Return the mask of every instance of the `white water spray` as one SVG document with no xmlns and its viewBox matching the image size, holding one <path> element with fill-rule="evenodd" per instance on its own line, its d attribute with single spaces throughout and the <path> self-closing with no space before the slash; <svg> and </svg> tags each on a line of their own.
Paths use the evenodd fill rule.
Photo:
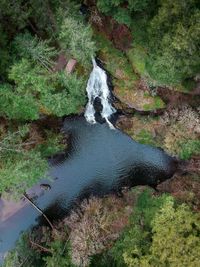
<svg viewBox="0 0 200 267">
<path fill-rule="evenodd" d="M 105 119 L 111 129 L 115 129 L 111 122 L 109 121 L 109 117 L 114 113 L 116 112 L 115 108 L 111 106 L 110 98 L 111 98 L 109 89 L 107 83 L 107 76 L 104 70 L 99 67 L 96 63 L 95 59 L 92 59 L 93 65 L 93 69 L 90 75 L 87 85 L 86 89 L 88 97 L 88 102 L 86 107 L 85 114 L 84 114 L 87 121 L 91 123 L 96 123 L 95 116 L 94 101 L 97 96 L 101 101 L 101 103 L 103 107 L 101 114 L 102 118 L 106 118 Z"/>
</svg>

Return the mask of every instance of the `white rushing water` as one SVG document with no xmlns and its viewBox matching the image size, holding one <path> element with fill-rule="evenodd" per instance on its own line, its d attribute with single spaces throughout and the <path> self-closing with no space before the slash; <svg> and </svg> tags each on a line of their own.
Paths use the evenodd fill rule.
<svg viewBox="0 0 200 267">
<path fill-rule="evenodd" d="M 99 67 L 96 63 L 95 59 L 92 59 L 93 65 L 93 69 L 90 75 L 87 85 L 86 89 L 88 97 L 88 102 L 86 107 L 85 114 L 84 114 L 87 121 L 91 123 L 96 123 L 95 116 L 94 101 L 97 96 L 101 101 L 102 106 L 103 108 L 101 114 L 102 118 L 104 118 L 108 124 L 111 129 L 115 129 L 111 122 L 109 121 L 109 117 L 114 113 L 116 112 L 115 108 L 112 105 L 110 100 L 111 97 L 109 88 L 107 82 L 107 76 L 104 70 Z"/>
</svg>

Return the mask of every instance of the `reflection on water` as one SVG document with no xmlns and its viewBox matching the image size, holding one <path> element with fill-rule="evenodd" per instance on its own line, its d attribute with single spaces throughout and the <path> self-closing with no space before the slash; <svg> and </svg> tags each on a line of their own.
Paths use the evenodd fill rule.
<svg viewBox="0 0 200 267">
<path fill-rule="evenodd" d="M 44 189 L 39 186 L 43 193 L 34 201 L 40 209 L 44 210 L 46 215 L 51 219 L 56 219 L 61 216 L 63 216 L 76 201 L 91 194 L 98 195 L 102 195 L 118 189 L 125 185 L 131 186 L 148 184 L 154 186 L 160 181 L 170 178 L 173 174 L 176 168 L 176 160 L 169 156 L 162 150 L 150 146 L 139 144 L 133 140 L 127 135 L 118 130 L 111 130 L 107 123 L 101 124 L 90 124 L 83 118 L 67 119 L 64 124 L 64 129 L 67 133 L 71 132 L 71 142 L 68 153 L 64 160 L 51 167 L 49 172 L 51 177 L 53 178 L 51 182 L 43 180 L 40 182 L 47 187 Z M 21 232 L 37 224 L 40 219 L 40 214 L 31 205 L 27 205 L 6 220 L 0 222 L 0 256 L 13 247 Z"/>
</svg>

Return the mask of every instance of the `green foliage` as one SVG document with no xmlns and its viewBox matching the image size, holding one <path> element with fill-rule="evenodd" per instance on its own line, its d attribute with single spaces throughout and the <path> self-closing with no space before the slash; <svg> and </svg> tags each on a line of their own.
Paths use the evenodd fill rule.
<svg viewBox="0 0 200 267">
<path fill-rule="evenodd" d="M 0 19 L 3 27 L 7 27 L 7 31 L 11 34 L 16 30 L 23 29 L 25 26 L 27 22 L 30 10 L 28 6 L 23 4 L 23 0 L 15 0 L 17 1 L 12 0 L 6 1 L 8 0 L 4 0 L 0 1 Z"/>
<path fill-rule="evenodd" d="M 19 266 L 28 267 L 34 267 L 38 266 L 43 267 L 75 267 L 71 261 L 70 252 L 71 250 L 69 241 L 66 240 L 57 235 L 55 236 L 53 240 L 45 240 L 45 235 L 48 235 L 48 238 L 52 239 L 49 235 L 50 233 L 42 233 L 44 234 L 43 238 L 46 242 L 43 242 L 41 247 L 46 248 L 46 251 L 35 250 L 29 241 L 30 240 L 34 239 L 34 233 L 31 234 L 29 233 L 24 234 L 19 240 L 14 250 L 9 252 L 4 263 L 2 267 L 21 267 Z"/>
<path fill-rule="evenodd" d="M 2 84 L 4 85 L 0 85 L 0 112 L 1 116 L 4 116 L 10 119 L 22 119 L 27 120 L 31 119 L 33 120 L 38 118 L 39 116 L 38 112 L 39 112 L 38 108 L 31 94 L 29 93 L 22 95 L 14 91 L 11 85 L 9 84 Z"/>
<path fill-rule="evenodd" d="M 16 86 L 15 88 L 15 92 L 22 93 L 23 95 L 29 93 L 27 94 L 40 93 L 44 93 L 53 89 L 50 85 L 51 77 L 48 77 L 48 73 L 43 70 L 39 65 L 35 65 L 28 60 L 24 58 L 14 64 L 13 64 L 9 72 L 9 79 L 14 82 Z"/>
<path fill-rule="evenodd" d="M 36 36 L 33 37 L 30 33 L 26 32 L 28 33 L 16 35 L 17 36 L 14 41 L 14 47 L 20 57 L 29 59 L 33 61 L 35 63 L 37 63 L 48 70 L 52 69 L 53 64 L 53 60 L 58 53 L 55 48 L 50 46 L 50 40 L 41 40 Z"/>
<path fill-rule="evenodd" d="M 78 78 L 76 74 L 71 74 L 69 75 L 64 72 L 61 72 L 56 75 L 57 79 L 55 83 L 55 88 L 59 88 L 57 90 L 53 91 L 51 95 L 46 94 L 42 94 L 40 103 L 48 112 L 49 113 L 54 114 L 57 116 L 61 116 L 79 112 L 80 108 L 85 104 L 85 88 L 86 84 L 84 79 L 82 78 Z"/>
<path fill-rule="evenodd" d="M 28 145 L 28 141 L 24 141 L 27 135 L 29 130 L 27 125 L 24 126 L 20 127 L 19 126 L 18 131 L 13 132 L 9 131 L 5 137 L 1 140 L 0 145 L 0 150 L 1 152 L 0 157 L 1 161 L 0 170 L 0 193 L 8 196 L 11 194 L 12 198 L 16 198 L 28 188 L 34 185 L 38 180 L 40 178 L 45 175 L 48 165 L 46 159 L 42 157 L 40 151 L 31 150 L 31 151 L 26 150 L 26 146 Z"/>
<path fill-rule="evenodd" d="M 122 8 L 119 7 L 116 12 L 115 12 L 113 16 L 116 21 L 121 24 L 126 24 L 128 26 L 132 25 L 131 24 L 131 18 L 130 13 L 128 9 Z"/>
<path fill-rule="evenodd" d="M 157 1 L 143 0 L 131 0 L 127 1 L 121 0 L 113 0 L 109 1 L 103 0 L 98 0 L 97 2 L 97 6 L 98 8 L 101 12 L 111 16 L 115 19 L 118 23 L 125 24 L 129 27 L 132 26 L 132 20 L 135 15 L 139 12 L 144 12 L 144 10 L 147 14 L 153 9 L 151 8 L 155 7 L 155 2 Z"/>
<path fill-rule="evenodd" d="M 26 267 L 30 267 L 41 266 L 40 263 L 40 256 L 39 252 L 30 249 L 30 247 L 28 241 L 28 234 L 23 234 L 17 243 L 16 249 L 8 253 L 8 254 L 4 263 L 2 267 L 19 267 L 21 266 Z"/>
<path fill-rule="evenodd" d="M 119 239 L 110 250 L 101 255 L 94 257 L 91 266 L 136 267 L 153 267 L 159 266 L 163 267 L 172 266 L 194 266 L 198 265 L 198 260 L 200 253 L 200 242 L 199 238 L 200 224 L 200 219 L 199 214 L 193 212 L 184 204 L 176 206 L 172 197 L 164 195 L 157 197 L 151 196 L 149 192 L 145 191 L 139 197 L 135 208 L 130 218 L 130 223 Z"/>
<path fill-rule="evenodd" d="M 199 29 L 200 13 L 195 0 L 191 0 L 186 3 L 180 0 L 166 0 L 168 1 L 162 2 L 157 14 L 153 18 L 150 24 L 149 30 L 150 50 L 150 56 L 147 63 L 147 68 L 151 76 L 155 79 L 163 83 L 170 84 L 175 84 L 179 83 L 185 79 L 193 76 L 200 70 L 199 61 L 199 43 L 200 33 Z"/>
<path fill-rule="evenodd" d="M 45 264 L 44 266 L 49 267 L 53 267 L 57 266 L 62 267 L 75 267 L 73 263 L 72 265 L 70 253 L 70 246 L 69 242 L 64 242 L 58 239 L 50 243 L 51 256 L 50 254 L 50 256 L 43 257 L 43 262 L 44 260 Z"/>
<path fill-rule="evenodd" d="M 156 1 L 144 0 L 128 0 L 128 5 L 129 9 L 136 12 L 139 11 L 148 11 L 146 10 L 151 8 L 150 5 L 153 6 L 154 6 L 154 2 Z"/>
<path fill-rule="evenodd" d="M 134 58 L 132 59 L 134 69 L 143 75 L 148 76 L 159 84 L 175 85 L 177 86 L 196 75 L 200 69 L 199 45 L 200 35 L 200 27 L 199 23 L 200 19 L 200 13 L 198 3 L 196 0 L 182 1 L 181 0 L 154 1 L 145 0 L 141 1 L 136 0 L 132 1 L 115 0 L 111 1 L 97 0 L 97 6 L 99 10 L 107 15 L 111 16 L 120 23 L 125 24 L 130 28 L 133 34 L 134 41 L 133 45 L 137 48 L 137 45 L 143 45 L 146 57 L 140 56 L 140 51 L 133 49 L 128 53 L 129 58 Z"/>
<path fill-rule="evenodd" d="M 97 2 L 97 6 L 101 12 L 106 13 L 104 14 L 109 14 L 112 10 L 112 9 L 117 7 L 125 1 L 121 0 L 116 0 L 108 1 L 102 0 L 98 0 Z"/>
<path fill-rule="evenodd" d="M 51 156 L 59 152 L 64 150 L 65 149 L 65 145 L 62 142 L 63 137 L 61 134 L 52 132 L 53 131 L 48 130 L 46 131 L 45 132 L 45 140 L 40 144 L 39 144 L 35 147 L 35 151 L 37 151 L 40 153 L 41 153 L 42 158 L 46 158 Z"/>
<path fill-rule="evenodd" d="M 6 71 L 9 65 L 10 57 L 8 49 L 7 50 L 8 42 L 7 37 L 5 33 L 2 29 L 1 24 L 0 26 L 0 56 L 1 60 L 0 61 L 0 72 L 1 76 L 0 80 L 4 80 L 4 76 L 6 75 Z"/>
<path fill-rule="evenodd" d="M 94 41 L 92 41 L 92 32 L 91 28 L 83 23 L 83 22 L 75 20 L 76 19 L 68 17 L 63 20 L 61 27 L 61 30 L 59 34 L 59 39 L 61 43 L 63 49 L 68 49 L 74 58 L 75 57 L 82 65 L 87 66 L 89 65 L 91 61 L 91 57 L 95 56 L 95 53 L 96 49 Z"/>
<path fill-rule="evenodd" d="M 51 74 L 51 75 L 45 70 L 38 65 L 35 65 L 26 59 L 24 59 L 14 64 L 10 70 L 9 75 L 10 80 L 15 82 L 15 86 L 14 88 L 7 84 L 0 85 L 0 93 L 1 97 L 0 102 L 1 103 L 0 110 L 1 114 L 11 119 L 28 120 L 34 120 L 39 118 L 40 113 L 48 114 L 52 114 L 59 116 L 67 115 L 71 113 L 75 113 L 85 104 L 85 97 L 84 93 L 85 83 L 84 79 L 79 79 L 76 74 L 69 75 L 63 72 Z"/>
<path fill-rule="evenodd" d="M 143 129 L 135 136 L 134 135 L 134 139 L 139 142 L 143 144 L 155 145 L 155 142 L 152 135 L 150 131 Z"/>
<path fill-rule="evenodd" d="M 162 99 L 158 96 L 154 96 L 153 101 L 152 103 L 148 104 L 144 104 L 143 107 L 144 110 L 153 110 L 160 109 L 165 107 L 165 104 Z M 147 93 L 147 97 L 149 96 Z"/>
<path fill-rule="evenodd" d="M 129 227 L 125 230 L 120 239 L 116 242 L 114 246 L 111 250 L 114 262 L 116 263 L 116 266 L 126 266 L 124 261 L 124 257 L 125 253 L 130 254 L 136 259 L 139 259 L 143 254 L 147 253 L 149 249 L 152 236 L 151 235 L 151 222 L 155 215 L 161 207 L 168 197 L 164 195 L 158 198 L 152 197 L 149 191 L 145 191 L 139 196 L 135 209 L 134 207 L 133 213 L 130 218 L 130 223 Z"/>
<path fill-rule="evenodd" d="M 125 263 L 130 267 L 135 266 L 162 266 L 164 267 L 169 266 L 173 267 L 178 266 L 197 266 L 200 253 L 200 242 L 199 238 L 200 224 L 200 219 L 198 214 L 194 214 L 186 205 L 182 205 L 176 208 L 174 207 L 174 203 L 172 199 L 168 198 L 159 212 L 155 216 L 151 223 L 152 227 L 152 241 L 151 246 L 148 253 L 143 254 L 139 259 L 135 258 L 135 250 L 133 247 L 131 251 L 126 251 L 123 255 Z"/>
<path fill-rule="evenodd" d="M 134 46 L 133 48 L 128 51 L 127 52 L 127 56 L 130 61 L 135 72 L 140 74 L 142 77 L 145 76 L 146 72 L 145 67 L 145 61 L 147 56 L 146 52 L 143 47 L 139 46 Z"/>
<path fill-rule="evenodd" d="M 15 131 L 11 126 L 6 133 L 0 132 L 2 136 L 0 142 L 0 162 L 1 160 L 0 169 L 0 193 L 7 197 L 18 198 L 28 188 L 34 185 L 40 178 L 44 177 L 48 168 L 47 157 L 64 149 L 64 147 L 61 142 L 62 135 L 56 134 L 49 131 L 46 132 L 44 139 L 41 143 L 37 144 L 38 140 L 31 140 L 30 138 L 31 124 L 26 124 L 18 127 Z"/>
<path fill-rule="evenodd" d="M 131 14 L 129 9 L 121 7 L 121 5 L 126 1 L 122 0 L 111 0 L 113 1 L 98 0 L 97 2 L 97 6 L 100 11 L 108 15 L 112 15 L 117 22 L 130 26 L 131 22 Z"/>
<path fill-rule="evenodd" d="M 189 139 L 185 140 L 181 142 L 179 142 L 180 151 L 179 154 L 180 158 L 184 160 L 190 159 L 192 155 L 199 155 L 200 153 L 200 140 L 194 139 Z"/>
</svg>

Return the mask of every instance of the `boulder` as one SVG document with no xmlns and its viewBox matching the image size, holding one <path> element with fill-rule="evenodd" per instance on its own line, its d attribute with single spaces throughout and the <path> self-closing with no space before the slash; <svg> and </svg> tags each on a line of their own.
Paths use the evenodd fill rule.
<svg viewBox="0 0 200 267">
<path fill-rule="evenodd" d="M 78 62 L 74 59 L 70 59 L 67 64 L 65 68 L 65 70 L 67 73 L 68 74 L 72 73 L 77 63 Z"/>
</svg>

